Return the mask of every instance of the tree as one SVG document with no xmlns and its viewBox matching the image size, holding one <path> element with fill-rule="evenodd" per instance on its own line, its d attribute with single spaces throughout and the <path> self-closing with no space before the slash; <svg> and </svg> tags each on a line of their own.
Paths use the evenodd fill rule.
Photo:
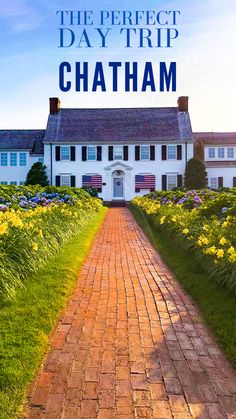
<svg viewBox="0 0 236 419">
<path fill-rule="evenodd" d="M 34 185 L 38 184 L 42 186 L 46 186 L 50 184 L 49 183 L 46 171 L 46 166 L 44 165 L 40 162 L 37 162 L 33 164 L 27 175 L 26 180 L 26 185 Z"/>
<path fill-rule="evenodd" d="M 187 189 L 199 189 L 207 187 L 208 183 L 207 174 L 205 167 L 205 164 L 200 160 L 193 158 L 187 162 L 185 174 L 185 185 Z"/>
</svg>

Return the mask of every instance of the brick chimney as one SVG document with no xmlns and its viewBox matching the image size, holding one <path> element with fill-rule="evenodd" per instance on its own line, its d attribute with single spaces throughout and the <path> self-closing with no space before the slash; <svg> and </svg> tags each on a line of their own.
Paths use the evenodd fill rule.
<svg viewBox="0 0 236 419">
<path fill-rule="evenodd" d="M 49 99 L 50 105 L 50 114 L 55 114 L 59 112 L 60 108 L 60 102 L 59 98 L 57 98 L 53 97 L 55 98 L 51 98 Z"/>
<path fill-rule="evenodd" d="M 188 101 L 189 97 L 187 96 L 183 96 L 179 97 L 177 102 L 178 104 L 178 111 L 181 112 L 188 112 Z"/>
</svg>

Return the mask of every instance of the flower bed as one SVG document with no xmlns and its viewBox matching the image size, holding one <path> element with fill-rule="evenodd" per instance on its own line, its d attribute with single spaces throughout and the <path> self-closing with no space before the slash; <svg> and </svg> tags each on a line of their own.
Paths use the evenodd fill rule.
<svg viewBox="0 0 236 419">
<path fill-rule="evenodd" d="M 178 243 L 194 255 L 212 278 L 219 281 L 228 287 L 229 289 L 236 290 L 236 200 L 235 188 L 226 192 L 199 191 L 179 192 L 157 192 L 146 196 L 133 199 L 132 204 L 142 210 L 146 215 L 150 217 L 157 227 L 167 232 L 168 235 L 174 236 Z"/>
<path fill-rule="evenodd" d="M 50 187 L 42 188 L 38 186 L 27 187 L 5 186 L 0 186 L 0 302 L 7 299 L 11 299 L 15 292 L 17 286 L 22 285 L 24 280 L 28 274 L 34 272 L 52 255 L 59 250 L 61 246 L 80 231 L 88 220 L 92 218 L 102 205 L 101 200 L 91 197 L 86 191 L 75 188 L 62 188 Z"/>
</svg>

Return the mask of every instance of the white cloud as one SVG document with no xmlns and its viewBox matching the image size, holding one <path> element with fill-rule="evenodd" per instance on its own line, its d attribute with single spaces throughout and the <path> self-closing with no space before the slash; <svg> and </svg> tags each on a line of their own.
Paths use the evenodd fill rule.
<svg viewBox="0 0 236 419">
<path fill-rule="evenodd" d="M 38 10 L 31 4 L 26 0 L 12 0 L 9 2 L 5 2 L 4 0 L 0 0 L 0 20 L 5 20 L 8 24 L 10 26 L 10 30 L 18 32 L 27 31 L 32 30 L 38 28 L 45 19 L 41 11 Z"/>
</svg>

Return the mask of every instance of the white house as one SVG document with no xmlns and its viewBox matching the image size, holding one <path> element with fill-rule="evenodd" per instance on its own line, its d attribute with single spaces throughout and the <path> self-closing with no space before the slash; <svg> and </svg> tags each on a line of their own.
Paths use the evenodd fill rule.
<svg viewBox="0 0 236 419">
<path fill-rule="evenodd" d="M 210 188 L 215 189 L 222 187 L 236 187 L 236 133 L 205 133 L 194 133 L 195 155 L 201 158 L 205 163 L 208 176 L 208 184 Z"/>
<path fill-rule="evenodd" d="M 188 107 L 188 97 L 180 97 L 178 101 L 178 107 L 158 108 L 82 109 L 61 109 L 59 98 L 50 98 L 50 113 L 44 139 L 44 161 L 48 170 L 48 176 L 52 185 L 83 186 L 89 185 L 97 187 L 100 191 L 100 195 L 105 201 L 120 200 L 129 201 L 135 196 L 144 194 L 155 189 L 171 189 L 178 186 L 182 186 L 186 163 L 193 155 L 193 139 Z"/>
<path fill-rule="evenodd" d="M 90 185 L 98 188 L 101 196 L 105 201 L 122 200 L 128 201 L 138 195 L 142 195 L 155 189 L 164 190 L 182 186 L 185 169 L 187 161 L 193 157 L 193 136 L 188 108 L 188 97 L 179 97 L 177 107 L 156 108 L 80 109 L 60 108 L 60 102 L 58 98 L 50 98 L 50 112 L 46 130 L 0 130 L 0 183 L 6 183 L 23 184 L 30 168 L 35 161 L 43 161 L 47 168 L 50 184 L 81 187 Z"/>
<path fill-rule="evenodd" d="M 26 179 L 27 174 L 32 165 L 37 161 L 44 162 L 44 151 L 43 142 L 45 130 L 0 130 L 0 184 L 8 184 L 23 185 Z"/>
</svg>

